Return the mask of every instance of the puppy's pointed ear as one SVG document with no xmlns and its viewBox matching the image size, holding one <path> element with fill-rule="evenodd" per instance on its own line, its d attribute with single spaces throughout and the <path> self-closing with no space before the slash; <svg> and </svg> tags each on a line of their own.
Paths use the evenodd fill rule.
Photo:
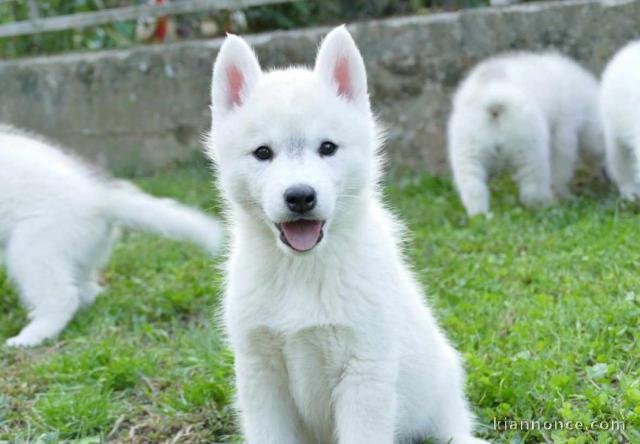
<svg viewBox="0 0 640 444">
<path fill-rule="evenodd" d="M 248 44 L 241 38 L 235 35 L 229 34 L 226 38 L 219 52 L 214 65 L 211 91 L 214 116 L 223 116 L 237 107 L 242 106 L 252 89 L 258 81 L 261 75 L 261 69 L 256 56 Z"/>
<path fill-rule="evenodd" d="M 365 109 L 369 109 L 369 101 L 367 87 L 366 69 L 361 55 L 352 37 L 344 25 L 332 30 L 324 39 L 318 51 L 314 72 L 333 87 L 338 95 L 342 96 L 356 105 Z"/>
</svg>

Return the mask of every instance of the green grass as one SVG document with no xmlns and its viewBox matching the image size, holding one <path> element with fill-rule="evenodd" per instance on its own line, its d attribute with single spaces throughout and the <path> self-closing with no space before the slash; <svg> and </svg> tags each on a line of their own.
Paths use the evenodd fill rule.
<svg viewBox="0 0 640 444">
<path fill-rule="evenodd" d="M 468 395 L 478 415 L 479 434 L 499 443 L 537 443 L 640 442 L 640 218 L 636 209 L 620 205 L 614 193 L 592 188 L 559 207 L 533 212 L 518 207 L 513 186 L 503 179 L 494 185 L 494 217 L 467 220 L 449 181 L 425 176 L 400 178 L 386 196 L 409 227 L 408 253 L 440 321 L 466 359 Z M 117 246 L 103 277 L 109 288 L 93 307 L 80 313 L 58 341 L 33 350 L 0 350 L 0 441 L 17 442 L 172 442 L 228 442 L 239 438 L 230 405 L 233 394 L 232 356 L 226 348 L 213 314 L 220 301 L 221 277 L 215 264 L 195 247 L 138 233 L 128 233 Z M 138 180 L 143 189 L 210 209 L 218 202 L 206 170 L 181 169 Z M 494 431 L 493 419 L 509 419 L 589 422 L 615 419 L 627 422 L 625 432 L 569 431 Z M 16 333 L 26 320 L 14 289 L 0 271 L 0 340 Z"/>
</svg>

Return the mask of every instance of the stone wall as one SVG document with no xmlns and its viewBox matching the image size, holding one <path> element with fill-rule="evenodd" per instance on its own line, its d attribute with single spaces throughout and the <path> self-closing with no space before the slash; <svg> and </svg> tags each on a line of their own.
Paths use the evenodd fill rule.
<svg viewBox="0 0 640 444">
<path fill-rule="evenodd" d="M 629 40 L 640 37 L 640 0 L 595 1 L 591 0 L 567 0 L 553 2 L 533 3 L 503 8 L 487 8 L 427 16 L 415 16 L 357 23 L 349 27 L 361 49 L 368 68 L 373 104 L 389 130 L 388 152 L 393 166 L 427 169 L 438 173 L 446 171 L 445 130 L 451 93 L 466 71 L 479 60 L 504 50 L 556 48 L 576 58 L 597 73 L 616 50 Z M 222 41 L 218 39 L 87 54 L 77 54 L 0 62 L 0 120 L 44 134 L 121 173 L 144 172 L 193 157 L 201 147 L 201 136 L 209 125 L 209 86 L 212 62 Z M 289 32 L 276 32 L 248 37 L 264 66 L 312 63 L 318 42 L 329 28 L 316 28 Z"/>
</svg>

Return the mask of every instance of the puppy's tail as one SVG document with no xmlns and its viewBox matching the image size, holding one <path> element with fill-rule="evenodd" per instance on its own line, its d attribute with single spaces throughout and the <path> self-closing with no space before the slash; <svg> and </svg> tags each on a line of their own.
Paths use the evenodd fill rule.
<svg viewBox="0 0 640 444">
<path fill-rule="evenodd" d="M 520 92 L 506 85 L 490 85 L 483 94 L 482 107 L 486 112 L 489 122 L 496 124 L 506 119 L 511 114 L 522 108 L 522 98 Z"/>
<path fill-rule="evenodd" d="M 502 115 L 504 114 L 506 107 L 505 103 L 498 101 L 491 101 L 486 107 L 490 118 L 495 121 L 499 120 Z"/>
<path fill-rule="evenodd" d="M 157 198 L 143 192 L 130 183 L 118 180 L 108 195 L 107 210 L 114 220 L 129 227 L 148 230 L 173 239 L 190 241 L 202 247 L 215 256 L 220 252 L 224 236 L 224 230 L 220 221 L 196 209 L 188 207 L 172 199 L 166 198 Z"/>
</svg>

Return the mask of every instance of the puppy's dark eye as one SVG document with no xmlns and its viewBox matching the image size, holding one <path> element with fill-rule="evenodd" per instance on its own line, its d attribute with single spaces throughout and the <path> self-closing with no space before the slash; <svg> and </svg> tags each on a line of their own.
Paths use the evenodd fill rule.
<svg viewBox="0 0 640 444">
<path fill-rule="evenodd" d="M 262 161 L 271 160 L 273 157 L 273 151 L 267 146 L 259 146 L 253 153 L 253 154 L 257 159 Z"/>
<path fill-rule="evenodd" d="M 336 144 L 330 141 L 323 141 L 319 148 L 319 154 L 322 156 L 330 156 L 334 155 L 338 147 Z"/>
</svg>

